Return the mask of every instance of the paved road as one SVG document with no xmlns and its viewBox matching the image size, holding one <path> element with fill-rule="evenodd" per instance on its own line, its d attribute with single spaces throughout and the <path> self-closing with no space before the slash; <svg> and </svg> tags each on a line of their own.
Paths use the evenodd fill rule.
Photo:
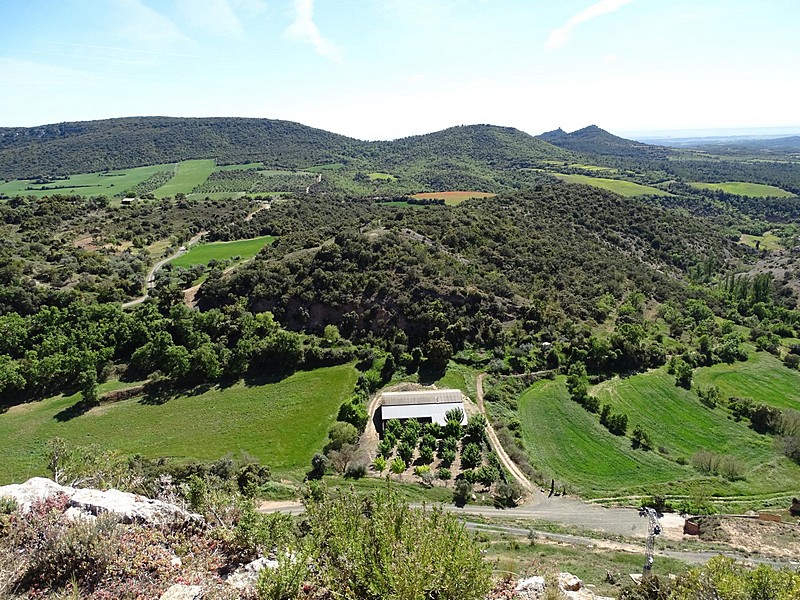
<svg viewBox="0 0 800 600">
<path fill-rule="evenodd" d="M 188 241 L 187 244 L 171 255 L 155 263 L 148 273 L 145 279 L 145 294 L 135 299 L 122 304 L 123 309 L 132 307 L 143 303 L 149 296 L 149 290 L 153 288 L 156 274 L 164 265 L 187 252 L 190 247 L 198 242 L 207 232 L 202 231 Z"/>
</svg>

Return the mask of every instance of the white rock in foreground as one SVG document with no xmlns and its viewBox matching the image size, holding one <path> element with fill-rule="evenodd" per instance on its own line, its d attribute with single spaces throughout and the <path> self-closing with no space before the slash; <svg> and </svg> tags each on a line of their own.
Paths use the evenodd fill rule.
<svg viewBox="0 0 800 600">
<path fill-rule="evenodd" d="M 28 511 L 33 503 L 62 493 L 67 497 L 69 509 L 66 514 L 71 518 L 91 517 L 106 514 L 115 515 L 122 523 L 145 523 L 155 525 L 184 525 L 190 523 L 200 524 L 204 521 L 201 515 L 187 511 L 180 507 L 172 504 L 113 489 L 103 491 L 94 489 L 79 489 L 59 485 L 48 479 L 35 477 L 22 484 L 16 484 L 0 487 L 0 497 L 10 497 L 14 499 L 23 513 Z"/>
<path fill-rule="evenodd" d="M 21 484 L 12 484 L 0 487 L 0 497 L 8 497 L 15 500 L 20 511 L 26 514 L 30 509 L 32 504 L 46 499 L 57 494 L 62 493 L 69 495 L 73 494 L 76 489 L 64 486 L 61 486 L 49 479 L 40 477 L 34 477 Z"/>
<path fill-rule="evenodd" d="M 161 596 L 159 600 L 199 600 L 203 595 L 201 586 L 193 586 L 182 584 L 175 584 L 166 590 Z"/>
<path fill-rule="evenodd" d="M 250 589 L 255 587 L 260 571 L 265 568 L 278 569 L 278 561 L 265 558 L 262 557 L 238 568 L 226 578 L 226 582 L 233 587 L 240 590 Z"/>
</svg>

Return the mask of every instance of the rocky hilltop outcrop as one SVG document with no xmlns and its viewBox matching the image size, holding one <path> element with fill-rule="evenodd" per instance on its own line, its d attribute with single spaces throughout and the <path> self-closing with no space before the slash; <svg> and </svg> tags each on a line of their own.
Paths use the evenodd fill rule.
<svg viewBox="0 0 800 600">
<path fill-rule="evenodd" d="M 173 504 L 114 489 L 103 490 L 74 488 L 60 485 L 47 478 L 35 477 L 21 484 L 13 484 L 0 487 L 0 497 L 12 498 L 23 513 L 28 512 L 33 504 L 60 495 L 66 496 L 68 508 L 65 514 L 71 518 L 94 518 L 103 514 L 115 515 L 120 522 L 128 524 L 134 523 L 161 526 L 169 526 L 200 525 L 205 521 L 201 515 L 193 513 Z"/>
</svg>

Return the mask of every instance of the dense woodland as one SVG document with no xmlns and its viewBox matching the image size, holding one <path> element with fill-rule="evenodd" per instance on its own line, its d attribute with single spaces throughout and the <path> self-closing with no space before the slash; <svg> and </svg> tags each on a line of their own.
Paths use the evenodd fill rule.
<svg viewBox="0 0 800 600">
<path fill-rule="evenodd" d="M 80 389 L 93 402 L 97 382 L 111 376 L 156 381 L 158 390 L 236 379 L 258 372 L 275 374 L 382 354 L 398 369 L 444 368 L 451 358 L 499 375 L 553 369 L 573 375 L 573 395 L 580 401 L 581 378 L 641 371 L 669 363 L 671 371 L 742 359 L 745 340 L 795 366 L 800 350 L 781 340 L 797 338 L 800 325 L 796 291 L 797 199 L 752 198 L 694 188 L 690 181 L 734 178 L 775 184 L 791 191 L 800 171 L 789 156 L 784 162 L 753 162 L 723 155 L 702 159 L 625 140 L 593 127 L 570 134 L 553 132 L 538 139 L 508 127 L 470 126 L 389 142 L 362 142 L 286 122 L 240 119 L 126 119 L 0 131 L 3 175 L 59 174 L 213 155 L 221 162 L 254 160 L 295 171 L 228 170 L 215 172 L 195 193 L 256 193 L 254 198 L 188 200 L 185 195 L 116 207 L 105 197 L 60 196 L 11 198 L 0 204 L 0 334 L 0 397 L 4 406 Z M 276 236 L 252 261 L 228 273 L 217 263 L 162 270 L 146 304 L 124 311 L 119 303 L 141 295 L 149 267 L 202 231 L 211 242 Z M 553 164 L 561 171 L 605 176 L 611 168 L 618 178 L 661 187 L 671 195 L 627 198 L 594 187 L 564 184 L 552 177 Z M 454 206 L 412 200 L 407 193 L 469 188 L 499 195 Z M 783 245 L 786 260 L 780 272 L 761 265 L 767 251 L 740 243 L 742 233 L 758 236 L 768 231 Z M 183 290 L 202 277 L 194 309 L 184 305 Z M 284 193 L 263 210 L 258 193 Z M 139 190 L 145 194 L 165 178 L 158 173 Z M 591 163 L 607 166 L 602 171 L 586 170 Z M 499 426 L 514 426 L 509 414 Z"/>
</svg>

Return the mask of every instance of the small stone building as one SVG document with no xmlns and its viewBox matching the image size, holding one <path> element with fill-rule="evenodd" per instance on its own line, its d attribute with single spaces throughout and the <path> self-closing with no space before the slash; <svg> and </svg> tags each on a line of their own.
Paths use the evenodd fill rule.
<svg viewBox="0 0 800 600">
<path fill-rule="evenodd" d="M 381 405 L 381 431 L 385 428 L 386 422 L 392 419 L 405 420 L 414 419 L 424 423 L 434 422 L 442 425 L 446 424 L 446 413 L 453 409 L 460 409 L 464 414 L 462 425 L 467 422 L 461 390 L 451 389 L 442 390 L 420 390 L 401 392 L 386 392 L 382 394 Z"/>
</svg>

